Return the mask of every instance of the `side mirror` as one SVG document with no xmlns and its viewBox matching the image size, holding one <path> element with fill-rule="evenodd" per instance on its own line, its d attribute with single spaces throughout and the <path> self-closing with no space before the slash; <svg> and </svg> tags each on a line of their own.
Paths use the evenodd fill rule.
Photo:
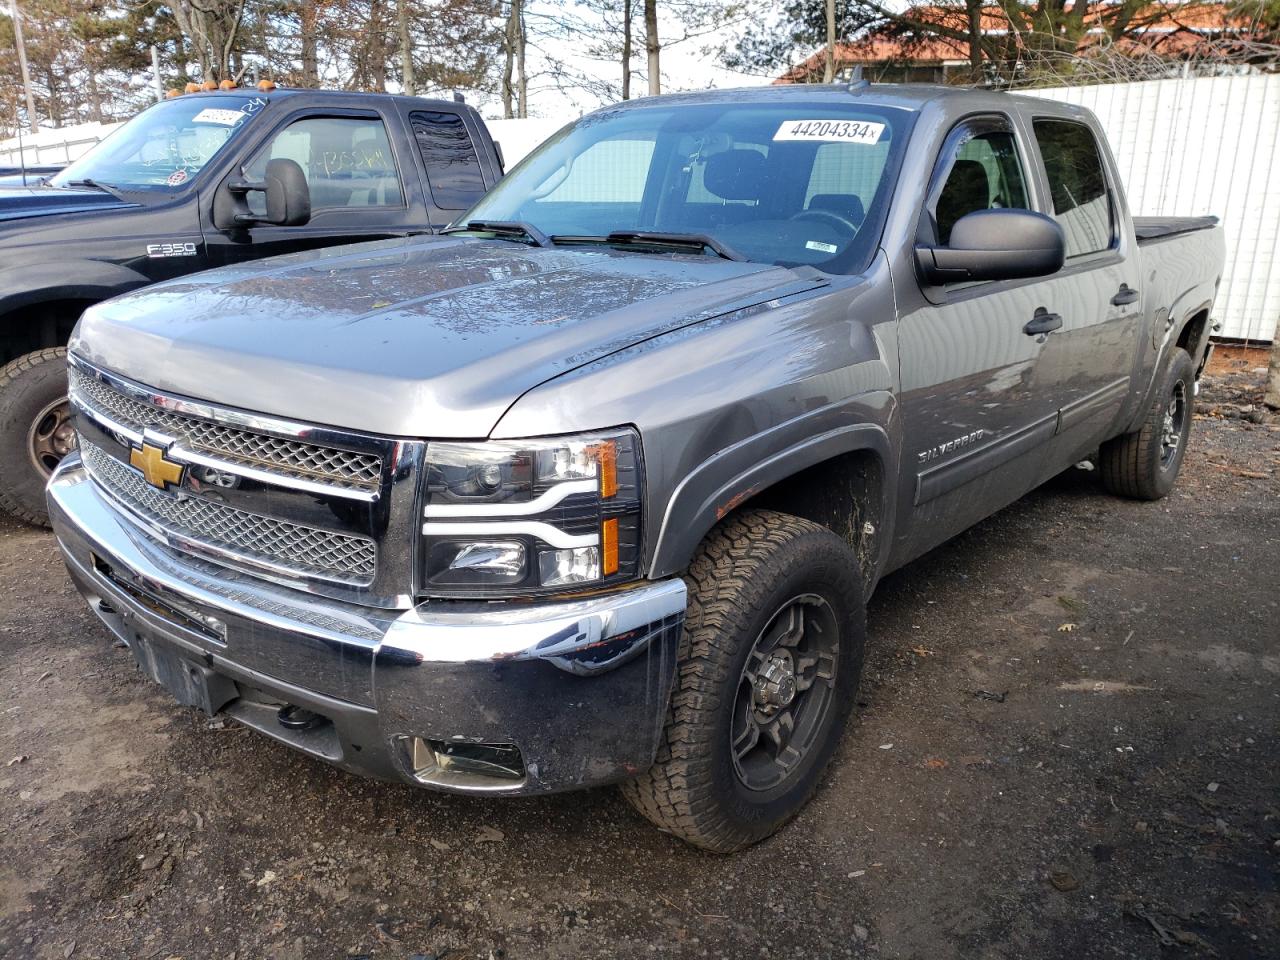
<svg viewBox="0 0 1280 960">
<path fill-rule="evenodd" d="M 923 277 L 933 285 L 967 281 L 1016 279 L 1050 275 L 1061 269 L 1065 258 L 1065 241 L 1061 227 L 1049 216 L 1022 209 L 989 209 L 967 214 L 954 223 L 947 246 L 917 246 L 915 250 L 917 265 Z"/>
<path fill-rule="evenodd" d="M 286 226 L 297 226 L 307 224 L 312 216 L 309 189 L 304 172 L 298 162 L 285 158 L 275 158 L 267 163 L 264 180 L 260 182 L 237 180 L 228 181 L 215 196 L 213 215 L 214 225 L 221 229 L 246 228 L 256 224 L 268 224 Z M 258 216 L 250 210 L 247 198 L 250 192 L 265 193 L 266 215 Z"/>
</svg>

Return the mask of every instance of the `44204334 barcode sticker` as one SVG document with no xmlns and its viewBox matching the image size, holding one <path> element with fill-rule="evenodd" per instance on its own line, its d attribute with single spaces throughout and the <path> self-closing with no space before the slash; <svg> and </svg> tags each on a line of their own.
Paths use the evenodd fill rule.
<svg viewBox="0 0 1280 960">
<path fill-rule="evenodd" d="M 842 142 L 873 144 L 879 141 L 885 128 L 884 123 L 825 119 L 796 119 L 783 122 L 773 137 L 773 141 L 809 141 Z"/>
</svg>

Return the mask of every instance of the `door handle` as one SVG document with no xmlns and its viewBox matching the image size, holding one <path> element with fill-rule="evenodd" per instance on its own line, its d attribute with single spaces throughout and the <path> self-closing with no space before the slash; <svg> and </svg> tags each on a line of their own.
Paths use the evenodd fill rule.
<svg viewBox="0 0 1280 960">
<path fill-rule="evenodd" d="M 1111 299 L 1111 304 L 1117 306 L 1127 305 L 1136 302 L 1140 296 L 1139 291 L 1131 288 L 1126 284 L 1122 283 L 1118 291 Z"/>
<path fill-rule="evenodd" d="M 1059 314 L 1047 312 L 1042 306 L 1036 310 L 1032 319 L 1023 328 L 1025 334 L 1032 336 L 1046 335 L 1063 326 L 1063 320 Z"/>
</svg>

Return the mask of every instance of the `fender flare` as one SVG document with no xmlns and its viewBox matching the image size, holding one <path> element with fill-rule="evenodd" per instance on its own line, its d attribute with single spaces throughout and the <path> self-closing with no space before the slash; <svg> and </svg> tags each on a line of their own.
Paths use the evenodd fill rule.
<svg viewBox="0 0 1280 960">
<path fill-rule="evenodd" d="M 846 454 L 867 451 L 877 457 L 882 465 L 876 562 L 873 581 L 885 565 L 892 540 L 894 486 L 892 445 L 884 426 L 869 421 L 840 426 L 815 435 L 803 436 L 804 426 L 811 416 L 805 416 L 748 438 L 715 454 L 682 480 L 668 501 L 650 568 L 651 578 L 674 575 L 688 566 L 697 547 L 712 527 L 750 497 L 804 470 Z"/>
<path fill-rule="evenodd" d="M 1151 380 L 1143 390 L 1141 400 L 1122 433 L 1130 433 L 1139 429 L 1148 411 L 1171 351 L 1171 346 L 1176 344 L 1182 332 L 1195 316 L 1203 312 L 1208 313 L 1212 310 L 1214 300 L 1210 299 L 1182 312 L 1181 319 L 1168 324 L 1166 331 L 1160 342 Z M 1212 327 L 1207 323 L 1203 340 L 1207 343 Z M 1198 371 L 1199 358 L 1193 354 L 1192 360 Z M 1201 345 L 1197 345 L 1196 353 L 1200 353 Z"/>
<path fill-rule="evenodd" d="M 131 268 L 107 262 L 77 259 L 69 262 L 47 262 L 0 269 L 0 316 L 27 306 L 64 300 L 83 300 L 100 301 L 154 282 Z"/>
</svg>

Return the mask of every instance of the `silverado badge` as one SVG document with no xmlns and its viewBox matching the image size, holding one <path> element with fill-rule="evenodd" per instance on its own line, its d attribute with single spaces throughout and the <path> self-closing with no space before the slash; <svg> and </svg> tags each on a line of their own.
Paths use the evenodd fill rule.
<svg viewBox="0 0 1280 960">
<path fill-rule="evenodd" d="M 166 448 L 154 445 L 145 439 L 141 448 L 131 448 L 129 460 L 130 465 L 140 470 L 147 483 L 162 490 L 167 489 L 170 485 L 177 486 L 182 482 L 186 466 L 167 458 Z"/>
</svg>

